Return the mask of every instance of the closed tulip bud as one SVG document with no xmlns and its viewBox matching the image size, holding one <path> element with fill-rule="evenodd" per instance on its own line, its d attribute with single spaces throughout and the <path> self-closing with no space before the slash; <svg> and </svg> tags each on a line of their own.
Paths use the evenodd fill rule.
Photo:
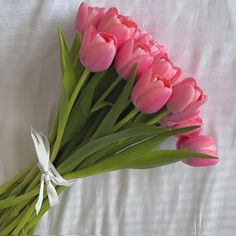
<svg viewBox="0 0 236 236">
<path fill-rule="evenodd" d="M 183 136 L 178 139 L 177 146 L 178 149 L 192 151 L 190 152 L 195 152 L 207 154 L 212 156 L 217 157 L 217 153 L 215 143 L 213 137 L 209 136 L 197 136 L 189 137 Z M 184 160 L 184 163 L 188 164 L 188 165 L 197 167 L 200 166 L 206 166 L 213 165 L 217 163 L 219 159 L 211 159 L 199 158 L 189 157 L 188 159 Z"/>
<path fill-rule="evenodd" d="M 195 126 L 199 126 L 199 127 L 191 131 L 189 131 L 181 135 L 187 136 L 189 137 L 198 135 L 202 130 L 203 128 L 203 124 L 202 120 L 199 116 L 195 118 L 191 118 L 178 123 L 174 124 L 171 126 L 166 125 L 168 126 L 166 127 L 169 127 L 173 129 L 177 129 L 186 127 Z M 162 124 L 163 126 L 163 123 Z"/>
<path fill-rule="evenodd" d="M 203 92 L 197 85 L 196 81 L 192 78 L 187 78 L 179 83 L 173 87 L 173 91 L 171 96 L 168 102 L 167 103 L 167 107 L 170 113 L 169 115 L 163 118 L 160 122 L 162 124 L 167 125 L 165 126 L 170 126 L 188 119 L 194 119 L 198 117 L 199 115 L 200 110 L 200 106 L 206 102 L 207 98 L 207 97 Z"/>
<path fill-rule="evenodd" d="M 110 8 L 105 14 L 102 18 L 98 26 L 98 31 L 101 31 L 106 32 L 112 35 L 116 38 L 117 42 L 117 48 L 120 48 L 124 43 L 130 39 L 138 36 L 138 27 L 136 23 L 129 18 L 125 16 L 121 15 L 118 14 L 118 10 L 115 8 Z"/>
<path fill-rule="evenodd" d="M 152 35 L 147 32 L 143 31 L 140 31 L 139 34 L 138 38 L 135 41 L 135 43 L 140 43 L 148 45 L 150 49 L 150 53 L 152 57 L 158 56 L 159 58 L 163 57 L 167 58 L 168 56 L 165 47 L 157 42 L 153 39 Z"/>
<path fill-rule="evenodd" d="M 94 26 L 90 26 L 85 32 L 81 45 L 79 56 L 80 54 L 80 57 L 81 63 L 92 72 L 97 72 L 105 70 L 110 66 L 115 56 L 116 52 L 116 41 L 114 37 L 104 32 L 97 32 Z"/>
<path fill-rule="evenodd" d="M 159 54 L 157 54 L 154 58 L 152 66 L 153 74 L 154 74 L 168 80 L 173 84 L 175 84 L 179 77 L 181 73 L 181 69 L 177 67 L 174 66 L 168 58 L 164 56 L 163 57 L 161 53 Z"/>
<path fill-rule="evenodd" d="M 172 91 L 171 83 L 167 80 L 158 79 L 157 77 L 153 77 L 152 75 L 152 71 L 150 68 L 136 83 L 132 91 L 131 95 L 131 99 L 136 108 L 142 112 L 146 114 L 151 114 L 156 112 L 160 110 L 166 103 L 171 95 Z"/>
<path fill-rule="evenodd" d="M 139 34 L 135 41 L 135 43 L 142 43 L 150 46 L 150 42 L 154 39 L 152 39 L 152 35 L 145 31 L 140 31 L 139 29 Z"/>
<path fill-rule="evenodd" d="M 117 55 L 115 61 L 115 66 L 116 70 L 121 77 L 127 80 L 128 79 L 130 75 L 132 70 L 137 63 L 138 67 L 135 80 L 136 79 L 140 78 L 150 67 L 153 61 L 153 57 L 150 54 L 150 49 L 148 45 L 141 43 L 137 43 L 135 44 L 133 39 L 130 39 L 122 46 Z"/>
<path fill-rule="evenodd" d="M 182 112 L 191 112 L 196 110 L 207 100 L 207 96 L 203 94 L 203 92 L 197 85 L 196 81 L 192 78 L 187 78 L 179 83 L 175 86 L 173 88 L 173 92 L 171 97 L 167 104 L 168 109 L 171 113 L 176 114 Z"/>
<path fill-rule="evenodd" d="M 96 28 L 98 25 L 105 12 L 105 8 L 91 7 L 89 7 L 86 3 L 82 2 L 79 7 L 76 17 L 76 21 L 75 24 L 76 30 L 83 34 L 86 29 L 87 28 L 91 25 L 92 25 Z"/>
<path fill-rule="evenodd" d="M 153 57 L 158 56 L 159 58 L 163 57 L 167 58 L 168 56 L 167 52 L 166 51 L 165 46 L 160 44 L 152 39 L 151 39 L 149 43 L 151 51 L 151 54 Z"/>
</svg>

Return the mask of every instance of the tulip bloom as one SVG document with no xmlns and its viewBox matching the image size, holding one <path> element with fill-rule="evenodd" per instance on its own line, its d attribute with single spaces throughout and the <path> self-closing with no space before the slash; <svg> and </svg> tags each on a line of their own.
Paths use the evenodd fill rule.
<svg viewBox="0 0 236 236">
<path fill-rule="evenodd" d="M 136 75 L 136 79 L 140 78 L 150 67 L 153 61 L 153 57 L 150 54 L 150 49 L 148 45 L 141 43 L 137 43 L 135 44 L 133 39 L 131 39 L 125 43 L 121 48 L 116 57 L 115 62 L 115 67 L 119 75 L 123 78 L 127 80 L 130 76 L 132 70 L 137 63 L 138 65 L 138 69 Z"/>
<path fill-rule="evenodd" d="M 118 10 L 117 9 L 113 7 L 108 10 L 102 18 L 98 26 L 98 31 L 101 31 L 106 32 L 112 35 L 116 38 L 117 42 L 117 48 L 120 48 L 125 42 L 134 37 L 138 37 L 138 27 L 136 23 L 129 18 L 125 16 L 121 15 L 118 14 Z"/>
<path fill-rule="evenodd" d="M 104 32 L 96 32 L 96 30 L 94 26 L 90 26 L 85 32 L 81 45 L 79 56 L 80 54 L 80 57 L 81 63 L 92 72 L 97 72 L 102 71 L 108 69 L 112 62 L 116 53 L 116 41 L 113 36 L 108 34 Z"/>
<path fill-rule="evenodd" d="M 173 87 L 173 92 L 168 102 L 167 103 L 167 107 L 171 114 L 167 116 L 160 121 L 160 123 L 165 125 L 167 126 L 171 126 L 183 121 L 191 118 L 192 119 L 197 118 L 199 115 L 200 110 L 200 106 L 206 102 L 207 98 L 207 96 L 203 94 L 203 92 L 197 85 L 196 81 L 192 78 L 187 78 L 179 83 Z"/>
<path fill-rule="evenodd" d="M 179 77 L 181 73 L 181 69 L 177 67 L 175 67 L 167 57 L 163 57 L 161 53 L 159 54 L 157 54 L 154 58 L 152 66 L 153 74 L 165 79 L 169 80 L 172 84 L 175 84 Z"/>
<path fill-rule="evenodd" d="M 89 6 L 85 3 L 83 2 L 81 3 L 76 16 L 76 20 L 75 24 L 76 30 L 83 34 L 86 29 L 87 28 L 91 25 L 92 25 L 96 28 L 99 23 L 105 12 L 105 8 L 91 7 L 87 7 Z"/>
<path fill-rule="evenodd" d="M 177 146 L 178 149 L 186 150 L 194 152 L 202 153 L 217 157 L 217 153 L 216 148 L 213 137 L 209 136 L 195 136 L 188 138 L 190 137 L 188 137 L 183 136 L 178 139 Z M 183 162 L 191 166 L 204 166 L 213 165 L 217 163 L 219 158 L 215 159 L 214 159 L 194 158 L 191 158 L 191 157 L 187 159 Z"/>
<path fill-rule="evenodd" d="M 131 99 L 133 103 L 137 109 L 146 114 L 151 114 L 156 112 L 162 108 L 166 103 L 171 95 L 172 91 L 172 89 L 171 85 L 168 80 L 162 80 L 152 76 L 152 71 L 150 68 L 136 83 L 132 91 L 131 95 Z"/>
<path fill-rule="evenodd" d="M 149 43 L 151 51 L 151 55 L 154 57 L 158 55 L 160 59 L 162 57 L 168 58 L 168 55 L 164 46 L 165 45 L 162 45 L 152 39 L 151 39 Z"/>
<path fill-rule="evenodd" d="M 197 85 L 196 81 L 192 78 L 187 78 L 179 83 L 175 86 L 173 88 L 173 92 L 171 97 L 167 104 L 168 109 L 171 113 L 176 114 L 184 111 L 185 112 L 193 112 L 191 111 L 196 110 L 207 100 L 207 96 L 203 94 L 203 92 Z"/>
<path fill-rule="evenodd" d="M 160 59 L 162 57 L 168 58 L 167 53 L 164 46 L 162 45 L 161 45 L 152 38 L 152 35 L 147 32 L 143 31 L 141 32 L 140 30 L 138 38 L 135 41 L 135 43 L 140 43 L 148 45 L 150 49 L 150 55 L 154 57 L 158 55 Z"/>
<path fill-rule="evenodd" d="M 186 127 L 195 126 L 199 126 L 199 128 L 197 128 L 191 131 L 189 131 L 183 134 L 182 135 L 190 137 L 193 136 L 200 135 L 198 134 L 202 131 L 203 127 L 203 123 L 202 120 L 199 116 L 195 118 L 191 118 L 178 123 L 171 126 L 166 125 L 168 126 L 166 127 L 169 127 L 173 129 L 177 129 Z M 164 125 L 163 122 L 162 125 Z"/>
</svg>

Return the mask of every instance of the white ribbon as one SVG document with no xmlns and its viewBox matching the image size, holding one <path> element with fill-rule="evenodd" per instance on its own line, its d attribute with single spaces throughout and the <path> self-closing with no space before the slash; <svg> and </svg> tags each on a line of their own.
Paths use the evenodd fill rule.
<svg viewBox="0 0 236 236">
<path fill-rule="evenodd" d="M 36 212 L 36 214 L 38 214 L 41 208 L 43 200 L 44 184 L 44 182 L 47 186 L 47 193 L 49 201 L 51 207 L 59 203 L 59 198 L 55 188 L 52 184 L 51 181 L 55 183 L 56 185 L 71 186 L 76 180 L 77 179 L 66 180 L 59 174 L 53 165 L 50 160 L 50 146 L 47 137 L 42 134 L 31 128 L 31 136 L 33 140 L 38 160 L 38 166 L 41 171 L 41 179 L 39 195 L 38 200 L 35 206 Z"/>
</svg>

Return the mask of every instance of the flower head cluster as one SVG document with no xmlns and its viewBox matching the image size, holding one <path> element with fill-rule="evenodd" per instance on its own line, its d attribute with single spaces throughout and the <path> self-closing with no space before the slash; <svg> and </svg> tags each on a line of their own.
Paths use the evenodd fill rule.
<svg viewBox="0 0 236 236">
<path fill-rule="evenodd" d="M 191 126 L 200 126 L 196 130 L 190 131 L 179 137 L 177 144 L 177 148 L 209 154 L 217 156 L 215 144 L 212 137 L 199 135 L 203 128 L 203 123 L 200 117 L 200 106 L 206 102 L 207 97 L 202 90 L 197 84 L 196 80 L 192 78 L 181 79 L 181 69 L 172 63 L 163 45 L 161 45 L 148 33 L 141 30 L 136 22 L 128 17 L 120 14 L 117 9 L 113 7 L 108 9 L 93 7 L 89 7 L 86 3 L 82 3 L 79 8 L 76 19 L 76 30 L 80 32 L 83 36 L 81 45 L 80 56 L 82 64 L 92 72 L 98 72 L 108 69 L 113 62 L 117 72 L 123 79 L 127 80 L 133 68 L 137 64 L 136 82 L 131 94 L 131 99 L 135 107 L 140 111 L 146 114 L 152 114 L 157 112 L 165 106 L 169 113 L 161 119 L 160 124 L 169 128 L 176 129 Z M 190 158 L 184 162 L 190 165 L 195 166 L 209 165 L 217 163 L 218 159 L 204 159 Z"/>
</svg>

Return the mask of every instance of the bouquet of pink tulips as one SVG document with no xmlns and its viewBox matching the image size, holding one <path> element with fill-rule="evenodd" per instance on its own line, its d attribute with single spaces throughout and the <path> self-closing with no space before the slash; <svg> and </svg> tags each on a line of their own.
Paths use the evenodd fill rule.
<svg viewBox="0 0 236 236">
<path fill-rule="evenodd" d="M 58 110 L 47 137 L 32 128 L 31 133 L 38 160 L 0 187 L 0 233 L 5 235 L 32 234 L 39 219 L 50 207 L 58 203 L 58 195 L 67 187 L 74 183 L 77 179 L 106 172 L 130 168 L 137 169 L 152 168 L 180 161 L 192 166 L 203 166 L 216 164 L 218 160 L 214 139 L 210 136 L 200 135 L 203 125 L 200 115 L 200 106 L 206 102 L 207 97 L 193 78 L 182 79 L 180 69 L 171 62 L 164 47 L 154 40 L 150 34 L 141 30 L 133 20 L 118 13 L 116 8 L 109 9 L 94 7 L 88 7 L 87 3 L 81 3 L 76 18 L 76 33 L 71 48 L 67 46 L 61 29 L 58 30 L 59 35 L 62 75 L 62 88 Z M 174 136 L 178 138 L 176 150 L 161 150 L 157 147 L 170 136 Z"/>
</svg>

